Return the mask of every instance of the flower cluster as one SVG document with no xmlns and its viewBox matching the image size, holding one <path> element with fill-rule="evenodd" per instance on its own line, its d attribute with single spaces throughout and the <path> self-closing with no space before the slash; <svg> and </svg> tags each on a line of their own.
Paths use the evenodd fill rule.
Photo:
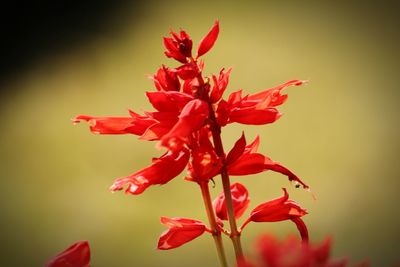
<svg viewBox="0 0 400 267">
<path fill-rule="evenodd" d="M 286 189 L 283 189 L 284 193 L 282 197 L 268 201 L 259 205 L 250 212 L 250 215 L 240 228 L 240 233 L 249 222 L 273 222 L 289 220 L 293 221 L 296 225 L 304 242 L 308 242 L 308 231 L 301 217 L 308 213 L 295 202 L 289 199 Z M 168 218 L 162 217 L 161 222 L 169 228 L 169 229 L 162 234 L 157 247 L 162 250 L 172 249 L 180 246 L 190 241 L 206 232 L 212 233 L 212 230 L 207 228 L 203 222 L 185 218 Z M 250 200 L 248 192 L 245 186 L 240 183 L 235 183 L 231 185 L 231 192 L 234 210 L 234 214 L 236 219 L 240 218 L 248 206 Z M 223 228 L 223 220 L 228 220 L 227 208 L 224 193 L 221 193 L 213 202 L 214 211 L 219 221 L 219 227 L 225 234 L 229 231 Z"/>
<path fill-rule="evenodd" d="M 191 38 L 183 29 L 179 33 L 171 31 L 169 37 L 164 37 L 165 55 L 177 61 L 179 65 L 172 68 L 162 65 L 152 78 L 156 90 L 145 94 L 155 110 L 139 114 L 129 109 L 129 116 L 117 117 L 103 117 L 80 115 L 74 118 L 75 123 L 87 121 L 91 131 L 96 134 L 135 134 L 142 140 L 157 141 L 157 146 L 165 149 L 165 154 L 153 159 L 151 165 L 128 176 L 116 179 L 110 189 L 114 191 L 121 190 L 134 195 L 142 193 L 151 186 L 165 184 L 180 174 L 186 169 L 187 173 L 185 180 L 199 184 L 209 220 L 209 227 L 204 223 L 197 220 L 185 218 L 161 218 L 161 222 L 169 228 L 159 239 L 158 248 L 163 250 L 175 248 L 207 232 L 212 234 L 216 242 L 221 264 L 225 267 L 222 245 L 220 238 L 221 233 L 228 234 L 234 244 L 237 259 L 243 258 L 240 242 L 241 231 L 250 222 L 272 222 L 290 220 L 296 224 L 304 241 L 308 240 L 307 229 L 301 217 L 307 213 L 296 202 L 289 200 L 286 188 L 282 197 L 261 204 L 252 210 L 250 216 L 239 229 L 235 222 L 245 211 L 249 203 L 248 190 L 240 183 L 230 184 L 230 176 L 241 176 L 254 174 L 270 170 L 284 175 L 298 187 L 308 189 L 308 185 L 290 170 L 281 164 L 258 152 L 259 136 L 248 145 L 244 132 L 227 154 L 225 153 L 221 138 L 221 129 L 232 123 L 251 125 L 263 125 L 275 122 L 283 115 L 276 108 L 287 100 L 287 95 L 282 91 L 291 86 L 300 86 L 306 82 L 302 80 L 291 80 L 280 85 L 254 94 L 248 94 L 240 90 L 233 92 L 224 99 L 223 95 L 228 85 L 231 69 L 222 68 L 218 75 L 203 76 L 204 62 L 201 58 L 213 47 L 219 33 L 219 24 L 217 20 L 199 44 L 195 56 L 193 52 L 193 43 Z M 208 183 L 219 174 L 225 191 L 211 204 Z M 229 220 L 230 230 L 223 229 L 223 220 Z"/>
</svg>

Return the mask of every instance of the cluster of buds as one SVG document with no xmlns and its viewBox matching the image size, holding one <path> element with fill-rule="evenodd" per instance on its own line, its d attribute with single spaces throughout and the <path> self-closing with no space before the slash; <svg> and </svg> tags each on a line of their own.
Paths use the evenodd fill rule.
<svg viewBox="0 0 400 267">
<path fill-rule="evenodd" d="M 240 90 L 231 93 L 227 98 L 223 97 L 229 81 L 231 69 L 222 69 L 218 75 L 203 76 L 204 62 L 200 58 L 212 49 L 219 34 L 219 23 L 217 20 L 211 29 L 200 42 L 195 57 L 193 53 L 193 43 L 191 38 L 183 29 L 178 33 L 171 31 L 171 37 L 164 37 L 165 55 L 179 62 L 178 66 L 171 68 L 162 65 L 155 75 L 150 78 L 154 81 L 155 91 L 145 93 L 155 110 L 139 114 L 129 109 L 129 116 L 121 117 L 101 117 L 82 115 L 73 118 L 75 123 L 87 121 L 91 131 L 96 134 L 131 134 L 139 136 L 141 140 L 157 141 L 157 147 L 165 149 L 165 153 L 158 158 L 153 159 L 151 165 L 128 176 L 116 179 L 110 189 L 114 191 L 121 190 L 134 195 L 142 193 L 151 186 L 166 184 L 187 169 L 185 180 L 197 183 L 200 187 L 208 218 L 208 225 L 195 219 L 162 217 L 161 222 L 169 228 L 159 238 L 158 249 L 165 250 L 178 247 L 205 233 L 210 233 L 214 238 L 220 260 L 221 266 L 227 266 L 224 250 L 221 239 L 223 233 L 232 239 L 238 263 L 244 259 L 240 241 L 241 234 L 245 226 L 252 222 L 273 222 L 289 220 L 295 223 L 305 244 L 308 240 L 308 231 L 301 217 L 308 213 L 289 197 L 286 188 L 282 197 L 263 203 L 254 208 L 241 227 L 237 226 L 236 221 L 245 211 L 249 203 L 248 191 L 242 183 L 230 184 L 230 176 L 241 176 L 254 174 L 270 170 L 283 174 L 298 187 L 309 188 L 298 176 L 281 164 L 258 152 L 259 140 L 258 135 L 252 143 L 247 143 L 243 132 L 229 152 L 225 153 L 221 137 L 221 129 L 231 123 L 238 123 L 248 125 L 263 125 L 275 122 L 282 116 L 277 107 L 287 101 L 287 95 L 282 93 L 285 88 L 305 84 L 304 80 L 291 80 L 280 85 L 254 94 L 247 94 Z M 210 198 L 209 183 L 220 175 L 224 191 L 212 202 Z M 224 228 L 223 220 L 229 221 L 229 229 Z"/>
</svg>

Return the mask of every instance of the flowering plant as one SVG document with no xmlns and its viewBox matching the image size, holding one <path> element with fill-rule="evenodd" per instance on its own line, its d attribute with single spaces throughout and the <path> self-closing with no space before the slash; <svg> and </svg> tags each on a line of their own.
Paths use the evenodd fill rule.
<svg viewBox="0 0 400 267">
<path fill-rule="evenodd" d="M 156 141 L 159 148 L 165 149 L 165 154 L 153 159 L 151 165 L 125 177 L 116 179 L 110 188 L 113 191 L 125 190 L 126 193 L 134 195 L 141 194 L 151 186 L 165 184 L 187 169 L 186 181 L 198 183 L 208 219 L 208 223 L 193 219 L 181 217 L 176 218 L 162 217 L 160 222 L 168 228 L 161 235 L 158 242 L 158 249 L 167 250 L 179 247 L 206 233 L 213 237 L 221 266 L 228 266 L 222 239 L 223 234 L 232 240 L 238 266 L 253 266 L 247 262 L 242 250 L 241 236 L 246 226 L 251 222 L 275 222 L 289 220 L 293 222 L 299 231 L 306 252 L 308 245 L 308 231 L 302 217 L 308 213 L 294 201 L 290 199 L 287 190 L 283 187 L 283 196 L 260 204 L 254 208 L 243 224 L 239 227 L 236 220 L 241 217 L 249 205 L 250 200 L 248 191 L 242 183 L 231 184 L 230 176 L 241 176 L 254 174 L 270 170 L 284 175 L 298 187 L 309 188 L 298 176 L 281 164 L 258 152 L 260 140 L 258 136 L 248 144 L 244 132 L 226 154 L 221 137 L 221 130 L 229 124 L 236 123 L 248 125 L 262 125 L 276 122 L 282 116 L 277 108 L 287 100 L 287 95 L 282 91 L 291 86 L 300 86 L 306 82 L 302 80 L 291 80 L 275 87 L 253 94 L 247 94 L 240 90 L 234 92 L 224 99 L 223 95 L 228 85 L 231 69 L 221 69 L 218 75 L 203 76 L 204 62 L 201 58 L 212 49 L 219 34 L 219 23 L 217 20 L 212 28 L 199 43 L 196 55 L 193 54 L 193 43 L 191 38 L 183 29 L 179 33 L 171 31 L 169 37 L 164 37 L 165 55 L 179 62 L 179 66 L 172 68 L 162 65 L 155 75 L 151 77 L 157 90 L 145 94 L 155 110 L 139 114 L 129 109 L 129 116 L 119 117 L 102 117 L 79 115 L 72 120 L 76 123 L 83 121 L 88 122 L 91 131 L 96 134 L 133 134 L 139 136 L 141 140 Z M 223 191 L 213 202 L 210 196 L 209 185 L 220 174 Z M 228 221 L 229 227 L 225 227 L 223 221 Z M 271 266 L 290 266 L 288 265 L 267 265 Z"/>
</svg>

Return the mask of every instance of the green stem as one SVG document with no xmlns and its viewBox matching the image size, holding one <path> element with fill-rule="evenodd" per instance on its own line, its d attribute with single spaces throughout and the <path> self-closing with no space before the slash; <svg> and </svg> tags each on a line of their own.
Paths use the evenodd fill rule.
<svg viewBox="0 0 400 267">
<path fill-rule="evenodd" d="M 228 218 L 231 232 L 230 237 L 232 241 L 234 248 L 237 262 L 243 258 L 243 252 L 240 239 L 240 231 L 238 230 L 235 216 L 234 211 L 232 198 L 230 186 L 230 181 L 228 173 L 225 162 L 225 155 L 222 143 L 220 132 L 220 127 L 216 123 L 214 117 L 215 126 L 212 132 L 215 149 L 219 157 L 223 158 L 224 163 L 222 168 L 220 172 L 222 180 L 223 188 L 226 204 L 228 214 Z M 213 118 L 213 112 L 211 116 Z"/>
<path fill-rule="evenodd" d="M 221 137 L 221 128 L 218 123 L 216 119 L 212 104 L 209 98 L 209 96 L 205 89 L 205 82 L 200 72 L 197 77 L 199 84 L 199 88 L 198 97 L 208 103 L 209 109 L 209 117 L 211 124 L 211 130 L 213 138 L 214 146 L 216 153 L 223 161 L 223 165 L 220 171 L 225 199 L 227 208 L 229 224 L 230 224 L 230 237 L 232 241 L 234 247 L 237 263 L 243 259 L 243 252 L 240 239 L 240 232 L 237 227 L 236 220 L 234 213 L 232 197 L 230 187 L 230 181 L 226 165 L 226 159 Z M 197 61 L 192 58 L 195 63 Z"/>
<path fill-rule="evenodd" d="M 217 224 L 211 199 L 210 193 L 209 190 L 208 182 L 199 182 L 199 183 L 201 190 L 203 199 L 206 209 L 208 218 L 210 225 L 211 231 L 213 236 L 217 251 L 221 267 L 226 267 L 228 266 L 226 258 L 222 240 L 221 236 L 221 232 Z"/>
</svg>

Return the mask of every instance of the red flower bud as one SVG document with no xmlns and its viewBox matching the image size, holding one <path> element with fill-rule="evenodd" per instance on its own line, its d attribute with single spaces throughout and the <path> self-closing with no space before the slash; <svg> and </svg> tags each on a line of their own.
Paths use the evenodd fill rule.
<svg viewBox="0 0 400 267">
<path fill-rule="evenodd" d="M 200 221 L 191 219 L 183 218 L 173 218 L 161 217 L 161 223 L 170 228 L 164 232 L 160 237 L 158 243 L 158 249 L 162 250 L 166 250 L 176 248 L 194 239 L 203 234 L 206 230 L 206 225 Z"/>
<path fill-rule="evenodd" d="M 245 186 L 239 183 L 235 183 L 231 185 L 231 192 L 235 217 L 237 219 L 241 217 L 244 212 L 247 208 L 250 200 L 248 194 L 248 192 Z M 217 217 L 222 220 L 228 220 L 228 216 L 225 198 L 223 191 L 213 202 L 213 204 Z"/>
<path fill-rule="evenodd" d="M 184 31 L 180 31 L 180 32 L 179 36 L 176 32 L 171 31 L 172 38 L 168 37 L 164 37 L 164 45 L 167 50 L 166 52 L 165 50 L 165 55 L 170 58 L 172 57 L 173 58 L 182 63 L 186 63 L 187 62 L 187 58 L 192 56 L 192 40 L 191 40 L 189 35 Z"/>
<path fill-rule="evenodd" d="M 198 52 L 197 57 L 199 57 L 203 55 L 209 51 L 213 46 L 218 36 L 219 32 L 219 21 L 217 20 L 207 35 L 201 40 L 198 48 Z"/>
</svg>

